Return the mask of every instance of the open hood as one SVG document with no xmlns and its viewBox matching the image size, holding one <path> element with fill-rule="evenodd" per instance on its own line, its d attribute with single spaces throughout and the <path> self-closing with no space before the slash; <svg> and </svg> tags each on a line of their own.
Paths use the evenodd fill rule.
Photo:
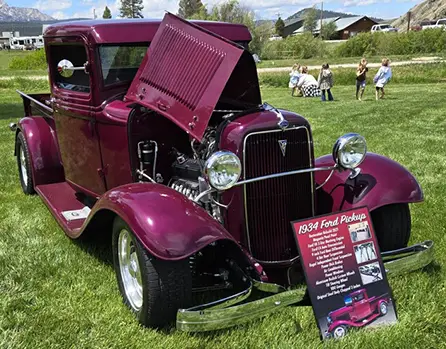
<svg viewBox="0 0 446 349">
<path fill-rule="evenodd" d="M 261 103 L 255 64 L 251 55 L 240 46 L 228 40 L 167 12 L 149 47 L 146 55 L 126 95 L 126 100 L 133 101 L 159 113 L 166 117 L 197 139 L 201 141 L 214 109 L 224 90 L 227 98 L 236 102 L 253 105 Z"/>
</svg>

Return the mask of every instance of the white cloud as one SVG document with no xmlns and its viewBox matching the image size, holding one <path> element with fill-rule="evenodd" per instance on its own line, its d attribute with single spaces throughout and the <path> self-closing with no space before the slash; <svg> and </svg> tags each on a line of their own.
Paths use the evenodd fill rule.
<svg viewBox="0 0 446 349">
<path fill-rule="evenodd" d="M 33 6 L 33 8 L 36 8 L 41 11 L 48 11 L 49 9 L 54 10 L 62 10 L 70 8 L 72 5 L 72 1 L 70 0 L 38 0 Z"/>
<path fill-rule="evenodd" d="M 51 16 L 56 19 L 66 19 L 72 16 L 67 16 L 67 14 L 61 11 L 57 11 L 53 13 L 52 12 Z"/>
<path fill-rule="evenodd" d="M 392 0 L 347 0 L 342 4 L 346 7 L 361 6 L 365 6 L 380 3 L 388 3 Z"/>
</svg>

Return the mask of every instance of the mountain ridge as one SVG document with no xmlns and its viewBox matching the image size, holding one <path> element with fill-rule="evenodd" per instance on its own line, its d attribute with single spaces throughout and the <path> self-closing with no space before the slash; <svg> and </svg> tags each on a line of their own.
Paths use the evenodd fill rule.
<svg viewBox="0 0 446 349">
<path fill-rule="evenodd" d="M 4 0 L 0 0 L 0 21 L 6 22 L 19 21 L 37 21 L 54 20 L 54 18 L 50 16 L 45 14 L 34 8 L 21 7 L 9 6 Z"/>
<path fill-rule="evenodd" d="M 425 1 L 412 7 L 409 11 L 407 11 L 411 13 L 411 18 L 410 27 L 418 25 L 423 21 L 430 20 L 436 20 L 442 18 L 446 18 L 446 0 L 425 0 Z M 394 21 L 392 25 L 399 29 L 403 31 L 407 31 L 407 13 L 406 13 Z"/>
</svg>

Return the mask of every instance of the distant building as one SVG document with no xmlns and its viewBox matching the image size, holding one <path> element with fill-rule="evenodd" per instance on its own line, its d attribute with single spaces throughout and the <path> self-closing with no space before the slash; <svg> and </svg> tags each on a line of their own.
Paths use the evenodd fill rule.
<svg viewBox="0 0 446 349">
<path fill-rule="evenodd" d="M 345 40 L 362 32 L 370 32 L 373 25 L 378 23 L 366 16 L 356 16 L 354 17 L 349 17 L 345 18 L 339 17 L 326 18 L 322 20 L 322 25 L 333 22 L 336 24 L 337 35 L 336 36 L 337 39 Z M 304 33 L 303 22 L 302 20 L 302 25 L 298 28 L 293 31 L 290 35 L 298 35 Z M 318 19 L 316 28 L 313 33 L 316 37 L 320 34 L 320 22 Z"/>
<path fill-rule="evenodd" d="M 284 37 L 290 36 L 296 30 L 302 27 L 303 27 L 304 18 L 295 18 L 293 19 L 284 21 L 285 25 L 284 30 Z"/>
</svg>

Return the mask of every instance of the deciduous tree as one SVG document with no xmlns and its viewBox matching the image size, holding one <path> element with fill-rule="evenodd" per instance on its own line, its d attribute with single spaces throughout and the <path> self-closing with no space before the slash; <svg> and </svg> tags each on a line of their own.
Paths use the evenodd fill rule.
<svg viewBox="0 0 446 349">
<path fill-rule="evenodd" d="M 337 32 L 337 27 L 335 22 L 330 22 L 328 23 L 324 23 L 321 28 L 321 33 L 322 39 L 327 40 L 333 39 L 336 36 Z"/>
<path fill-rule="evenodd" d="M 144 7 L 142 3 L 144 1 L 142 0 L 121 0 L 120 15 L 124 18 L 143 18 L 142 12 L 141 12 Z"/>
<path fill-rule="evenodd" d="M 304 31 L 312 33 L 314 32 L 317 26 L 317 13 L 316 9 L 312 8 L 311 8 L 307 10 L 304 16 L 304 24 L 303 22 Z"/>
<path fill-rule="evenodd" d="M 196 17 L 205 17 L 207 16 L 206 9 L 203 4 L 201 0 L 180 0 L 179 5 L 178 15 L 186 19 L 194 18 L 197 19 Z M 199 18 L 202 19 L 206 19 L 204 18 Z"/>
</svg>

